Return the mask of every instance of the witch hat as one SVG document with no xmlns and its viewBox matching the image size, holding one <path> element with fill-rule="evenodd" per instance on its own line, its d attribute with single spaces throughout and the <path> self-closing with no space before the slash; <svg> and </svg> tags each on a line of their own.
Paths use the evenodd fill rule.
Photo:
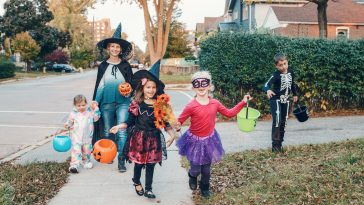
<svg viewBox="0 0 364 205">
<path fill-rule="evenodd" d="M 149 70 L 149 72 L 153 74 L 154 75 L 159 79 L 160 75 L 160 66 L 161 60 L 159 59 L 158 61 L 153 64 Z"/>
<path fill-rule="evenodd" d="M 111 43 L 116 43 L 120 45 L 121 49 L 120 58 L 125 59 L 127 60 L 131 58 L 133 54 L 132 49 L 133 51 L 133 47 L 131 43 L 123 39 L 121 39 L 122 27 L 121 23 L 120 23 L 114 33 L 112 37 L 113 38 L 108 38 L 104 39 L 97 43 L 97 48 L 101 50 L 103 49 L 107 49 L 108 44 Z"/>
</svg>

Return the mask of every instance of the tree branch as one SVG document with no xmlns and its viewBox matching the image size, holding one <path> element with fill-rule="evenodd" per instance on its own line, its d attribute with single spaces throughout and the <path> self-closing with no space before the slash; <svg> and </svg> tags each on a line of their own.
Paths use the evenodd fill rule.
<svg viewBox="0 0 364 205">
<path fill-rule="evenodd" d="M 169 35 L 172 16 L 174 6 L 175 2 L 175 0 L 171 0 L 169 7 L 167 11 L 166 20 L 166 27 L 163 39 L 163 46 L 162 57 L 165 53 L 167 48 Z"/>
</svg>

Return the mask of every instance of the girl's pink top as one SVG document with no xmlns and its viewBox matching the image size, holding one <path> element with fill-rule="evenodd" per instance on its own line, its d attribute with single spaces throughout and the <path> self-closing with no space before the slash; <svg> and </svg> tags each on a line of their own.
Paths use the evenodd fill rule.
<svg viewBox="0 0 364 205">
<path fill-rule="evenodd" d="M 215 125 L 215 121 L 217 113 L 218 112 L 227 117 L 233 117 L 237 115 L 240 110 L 244 107 L 246 103 L 243 100 L 231 109 L 228 109 L 217 100 L 210 97 L 208 105 L 201 105 L 195 98 L 188 104 L 186 106 L 181 114 L 177 120 L 182 124 L 190 117 L 191 124 L 189 128 L 190 132 L 195 135 L 199 137 L 204 137 L 209 136 L 213 132 Z"/>
</svg>

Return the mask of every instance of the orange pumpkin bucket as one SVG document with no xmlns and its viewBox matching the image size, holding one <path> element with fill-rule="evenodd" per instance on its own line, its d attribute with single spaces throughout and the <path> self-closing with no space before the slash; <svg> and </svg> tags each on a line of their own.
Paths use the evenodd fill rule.
<svg viewBox="0 0 364 205">
<path fill-rule="evenodd" d="M 101 139 L 94 144 L 94 147 L 92 152 L 95 159 L 97 161 L 101 163 L 109 163 L 113 161 L 117 153 L 117 147 L 115 143 L 111 140 L 107 139 Z"/>
<path fill-rule="evenodd" d="M 122 82 L 124 83 L 120 83 L 118 87 L 119 93 L 123 96 L 127 96 L 132 92 L 132 88 L 130 84 L 126 82 Z"/>
</svg>

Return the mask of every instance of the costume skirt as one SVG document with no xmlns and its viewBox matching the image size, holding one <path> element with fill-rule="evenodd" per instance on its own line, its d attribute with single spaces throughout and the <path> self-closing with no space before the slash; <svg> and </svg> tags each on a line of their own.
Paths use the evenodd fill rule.
<svg viewBox="0 0 364 205">
<path fill-rule="evenodd" d="M 219 162 L 224 154 L 225 153 L 221 143 L 220 136 L 215 129 L 209 136 L 204 137 L 200 137 L 193 135 L 188 129 L 179 139 L 176 144 L 179 149 L 179 154 L 186 157 L 192 164 L 196 165 L 200 165 L 214 163 Z"/>
<path fill-rule="evenodd" d="M 135 125 L 128 130 L 128 137 L 126 143 L 124 147 L 123 154 L 127 160 L 140 164 L 153 163 L 161 163 L 162 159 L 167 159 L 167 154 L 165 140 L 163 134 L 158 130 L 145 131 L 138 129 Z"/>
</svg>

